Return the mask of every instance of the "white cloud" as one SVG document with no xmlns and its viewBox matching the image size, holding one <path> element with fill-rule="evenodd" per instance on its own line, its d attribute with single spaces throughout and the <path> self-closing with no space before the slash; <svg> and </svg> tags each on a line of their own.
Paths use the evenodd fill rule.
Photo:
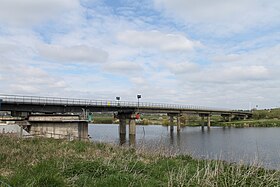
<svg viewBox="0 0 280 187">
<path fill-rule="evenodd" d="M 174 16 L 186 21 L 188 23 L 197 24 L 205 29 L 200 28 L 200 31 L 205 32 L 209 32 L 209 31 L 217 33 L 228 32 L 239 32 L 245 29 L 250 28 L 257 26 L 264 26 L 271 25 L 277 23 L 279 24 L 280 11 L 279 10 L 280 6 L 280 2 L 276 0 L 269 1 L 261 0 L 258 1 L 254 0 L 236 0 L 232 1 L 218 0 L 204 1 L 206 0 L 154 0 L 154 3 L 157 8 L 165 11 L 169 15 Z"/>
<path fill-rule="evenodd" d="M 137 72 L 142 71 L 142 66 L 139 64 L 134 62 L 124 61 L 119 61 L 117 62 L 111 62 L 104 64 L 103 69 L 110 72 L 120 73 L 125 76 L 126 76 L 127 73 L 130 74 L 137 71 Z"/>
<path fill-rule="evenodd" d="M 39 94 L 43 93 L 48 94 L 50 90 L 54 92 L 64 90 L 67 86 L 66 82 L 61 77 L 57 77 L 50 74 L 46 71 L 38 67 L 34 67 L 25 62 L 25 59 L 20 63 L 13 61 L 5 59 L 5 63 L 0 63 L 0 72 L 3 76 L 3 80 L 1 83 L 0 88 L 6 92 L 16 94 L 14 93 L 25 94 L 23 93 L 32 94 Z"/>
<path fill-rule="evenodd" d="M 144 78 L 143 77 L 135 76 L 137 77 L 132 77 L 130 80 L 133 84 L 138 85 L 143 85 L 147 84 L 148 81 Z"/>
<path fill-rule="evenodd" d="M 185 37 L 185 36 L 178 34 L 171 34 L 153 30 L 154 31 L 139 31 L 129 30 L 131 31 L 126 31 L 119 34 L 118 37 L 119 40 L 124 43 L 131 46 L 145 49 L 146 48 L 151 49 L 155 49 L 163 51 L 187 51 L 192 50 L 194 47 L 202 45 L 198 42 L 192 41 Z"/>
<path fill-rule="evenodd" d="M 261 82 L 272 78 L 270 72 L 271 74 L 271 70 L 264 66 L 253 66 L 255 65 L 249 66 L 236 66 L 238 65 L 232 66 L 227 65 L 225 66 L 218 66 L 214 65 L 209 67 L 204 67 L 199 71 L 192 73 L 182 74 L 177 74 L 181 76 L 177 78 L 183 82 L 187 80 L 191 82 L 195 82 L 198 84 L 205 84 L 203 83 L 214 84 L 219 85 L 220 83 L 225 84 L 225 83 L 229 84 L 233 84 L 243 82 L 251 82 L 249 81 Z"/>
<path fill-rule="evenodd" d="M 68 13 L 72 11 L 76 11 L 79 9 L 80 5 L 78 0 L 22 0 L 0 0 L 0 21 L 9 24 L 18 24 L 22 25 L 22 24 L 26 25 L 43 21 L 48 21 L 46 20 L 57 18 L 62 15 Z"/>
<path fill-rule="evenodd" d="M 196 64 L 188 62 L 182 62 L 178 63 L 174 62 L 170 62 L 166 64 L 166 66 L 172 73 L 177 74 L 193 73 L 197 71 L 198 71 L 199 66 Z"/>
<path fill-rule="evenodd" d="M 226 81 L 227 80 L 239 80 L 243 81 L 252 80 L 263 80 L 269 77 L 269 71 L 266 67 L 262 66 L 252 66 L 244 67 L 236 66 L 238 67 L 234 67 L 224 68 L 217 76 L 217 80 L 221 79 Z"/>
<path fill-rule="evenodd" d="M 212 61 L 217 62 L 222 62 L 220 63 L 229 62 L 233 62 L 240 61 L 242 57 L 240 55 L 236 54 L 230 54 L 226 55 L 217 55 L 213 57 L 212 56 Z"/>
<path fill-rule="evenodd" d="M 54 60 L 58 62 L 83 62 L 96 63 L 104 62 L 107 60 L 108 56 L 107 52 L 104 51 L 96 48 L 83 45 L 76 46 L 66 47 L 55 45 L 39 45 L 38 47 L 38 51 L 40 55 L 48 59 Z"/>
</svg>

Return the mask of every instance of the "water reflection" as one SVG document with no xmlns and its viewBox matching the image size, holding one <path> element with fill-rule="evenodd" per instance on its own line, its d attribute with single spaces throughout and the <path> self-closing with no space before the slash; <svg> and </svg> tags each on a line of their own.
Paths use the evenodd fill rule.
<svg viewBox="0 0 280 187">
<path fill-rule="evenodd" d="M 123 145 L 154 147 L 160 147 L 162 146 L 175 152 L 181 154 L 191 154 L 196 157 L 201 158 L 217 159 L 217 158 L 230 161 L 237 162 L 242 160 L 248 163 L 256 162 L 256 158 L 264 166 L 276 169 L 280 169 L 280 128 L 231 128 L 223 127 L 219 128 L 215 127 L 208 128 L 194 127 L 189 127 L 181 128 L 181 132 L 175 131 L 171 134 L 169 127 L 163 126 L 137 126 L 136 132 L 136 136 L 130 136 L 127 134 L 120 137 L 118 130 L 118 125 L 89 125 L 89 133 L 93 141 L 111 142 Z"/>
<path fill-rule="evenodd" d="M 134 135 L 130 134 L 129 137 L 129 145 L 133 147 L 136 145 L 136 135 Z"/>
<path fill-rule="evenodd" d="M 170 145 L 174 145 L 174 132 L 172 130 L 170 133 Z"/>
<path fill-rule="evenodd" d="M 126 134 L 119 134 L 119 144 L 122 145 L 126 144 Z"/>
</svg>

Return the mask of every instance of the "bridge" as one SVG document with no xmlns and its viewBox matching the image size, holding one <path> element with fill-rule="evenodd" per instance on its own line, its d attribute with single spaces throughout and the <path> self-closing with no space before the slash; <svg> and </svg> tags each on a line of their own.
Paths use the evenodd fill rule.
<svg viewBox="0 0 280 187">
<path fill-rule="evenodd" d="M 85 112 L 85 113 L 94 112 L 114 112 L 119 120 L 120 121 L 119 130 L 121 136 L 125 136 L 126 132 L 126 120 L 129 120 L 129 135 L 135 135 L 135 114 L 140 113 L 160 113 L 167 114 L 170 118 L 170 131 L 174 131 L 173 122 L 175 117 L 177 117 L 177 131 L 180 131 L 179 117 L 182 115 L 195 114 L 199 115 L 202 119 L 207 118 L 207 126 L 211 127 L 211 115 L 221 115 L 225 120 L 230 121 L 233 117 L 245 119 L 252 116 L 251 112 L 245 111 L 233 110 L 198 106 L 188 105 L 182 105 L 158 103 L 137 102 L 106 100 L 101 100 L 79 99 L 69 98 L 47 97 L 34 96 L 12 95 L 0 94 L 0 110 L 5 111 L 11 111 L 14 116 L 20 116 L 25 113 L 27 116 L 33 113 L 56 114 L 75 114 Z M 201 126 L 204 127 L 204 122 Z"/>
</svg>

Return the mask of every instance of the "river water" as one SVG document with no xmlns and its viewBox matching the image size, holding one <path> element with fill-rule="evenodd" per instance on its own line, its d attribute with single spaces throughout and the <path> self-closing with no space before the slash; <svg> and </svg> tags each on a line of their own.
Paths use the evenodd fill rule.
<svg viewBox="0 0 280 187">
<path fill-rule="evenodd" d="M 232 162 L 251 164 L 257 164 L 267 168 L 280 170 L 280 128 L 237 128 L 211 127 L 211 129 L 198 127 L 188 127 L 182 128 L 180 133 L 177 133 L 175 128 L 173 133 L 171 133 L 168 127 L 157 125 L 151 125 L 145 126 L 137 125 L 136 134 L 136 146 L 142 146 L 153 149 L 160 148 L 176 154 L 186 154 L 191 155 L 197 158 L 212 159 L 219 159 Z M 92 141 L 112 143 L 119 144 L 120 141 L 117 124 L 89 124 L 89 134 L 92 138 Z M 129 136 L 127 133 L 127 144 L 129 144 Z"/>
</svg>

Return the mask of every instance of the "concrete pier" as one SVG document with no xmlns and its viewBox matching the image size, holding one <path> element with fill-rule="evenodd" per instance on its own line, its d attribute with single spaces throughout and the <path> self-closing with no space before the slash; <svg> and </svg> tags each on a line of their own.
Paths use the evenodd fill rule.
<svg viewBox="0 0 280 187">
<path fill-rule="evenodd" d="M 129 144 L 131 145 L 135 145 L 136 127 L 136 123 L 135 119 L 136 119 L 134 112 L 118 112 L 117 117 L 119 120 L 119 127 L 120 143 L 121 145 L 125 143 L 126 143 L 126 123 L 128 119 L 129 121 Z"/>
<path fill-rule="evenodd" d="M 181 130 L 181 126 L 180 115 L 177 115 L 177 132 L 180 132 Z"/>
<path fill-rule="evenodd" d="M 211 118 L 210 113 L 207 117 L 207 127 L 210 128 L 211 126 Z"/>
<path fill-rule="evenodd" d="M 222 116 L 225 122 L 231 122 L 231 121 L 234 116 L 235 115 L 229 114 L 224 114 L 220 115 Z"/>
<path fill-rule="evenodd" d="M 119 121 L 119 134 L 122 135 L 126 135 L 126 118 L 124 116 L 120 116 Z"/>
<path fill-rule="evenodd" d="M 134 118 L 133 119 L 133 115 L 130 120 L 129 118 L 129 145 L 131 146 L 135 146 L 136 140 L 136 122 Z"/>
<path fill-rule="evenodd" d="M 135 119 L 129 119 L 129 135 L 135 135 L 136 133 L 136 124 Z"/>
<path fill-rule="evenodd" d="M 174 115 L 170 114 L 169 113 L 170 127 L 170 132 L 173 132 L 174 130 Z"/>
<path fill-rule="evenodd" d="M 201 123 L 201 127 L 204 129 L 205 124 L 204 115 L 201 115 L 202 122 Z"/>
<path fill-rule="evenodd" d="M 29 116 L 28 121 L 30 124 L 30 135 L 36 136 L 40 136 L 50 138 L 75 140 L 73 139 L 82 140 L 88 140 L 88 122 L 80 119 L 81 118 L 77 115 L 33 115 Z"/>
</svg>

